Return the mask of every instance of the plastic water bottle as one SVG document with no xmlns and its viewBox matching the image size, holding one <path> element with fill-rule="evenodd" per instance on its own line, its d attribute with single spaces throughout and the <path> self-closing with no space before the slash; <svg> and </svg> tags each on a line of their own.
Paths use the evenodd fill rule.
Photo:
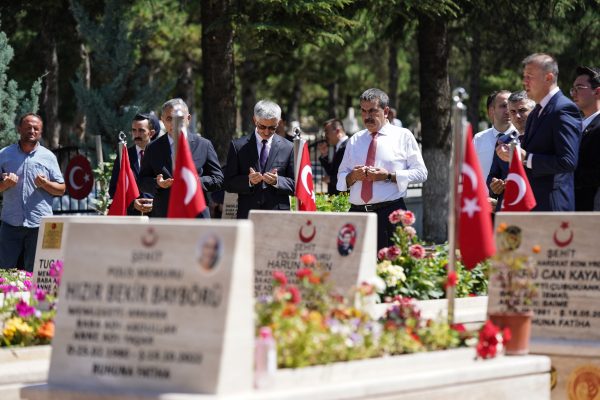
<svg viewBox="0 0 600 400">
<path fill-rule="evenodd" d="M 259 331 L 259 336 L 256 340 L 255 347 L 255 388 L 263 388 L 269 386 L 275 374 L 277 366 L 277 359 L 276 344 L 270 327 L 261 327 Z"/>
</svg>

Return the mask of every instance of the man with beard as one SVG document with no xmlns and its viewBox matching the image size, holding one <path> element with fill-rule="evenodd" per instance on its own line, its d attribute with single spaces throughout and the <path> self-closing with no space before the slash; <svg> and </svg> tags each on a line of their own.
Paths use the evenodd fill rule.
<svg viewBox="0 0 600 400">
<path fill-rule="evenodd" d="M 372 88 L 365 91 L 360 97 L 361 116 L 366 129 L 356 133 L 349 139 L 338 173 L 337 189 L 341 191 L 350 191 L 351 212 L 375 212 L 378 218 L 378 234 L 377 241 L 379 249 L 390 245 L 396 226 L 389 221 L 389 214 L 398 209 L 406 209 L 404 201 L 409 184 L 424 182 L 427 178 L 427 170 L 415 137 L 409 130 L 392 125 L 388 120 L 389 106 L 389 96 L 380 89 Z"/>
<path fill-rule="evenodd" d="M 3 192 L 3 206 L 1 215 L 2 223 L 0 227 L 0 268 L 23 267 L 32 273 L 39 227 L 42 216 L 52 215 L 52 208 L 53 196 L 62 196 L 65 191 L 65 184 L 55 155 L 39 143 L 42 135 L 43 123 L 41 117 L 30 112 L 21 117 L 18 125 L 19 141 L 0 150 L 0 192 Z M 17 265 L 21 251 L 24 255 L 24 266 Z"/>
</svg>

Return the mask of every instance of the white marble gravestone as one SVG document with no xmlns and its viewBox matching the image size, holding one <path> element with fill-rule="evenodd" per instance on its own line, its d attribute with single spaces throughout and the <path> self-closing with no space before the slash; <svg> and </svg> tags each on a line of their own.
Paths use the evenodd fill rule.
<svg viewBox="0 0 600 400">
<path fill-rule="evenodd" d="M 295 272 L 303 266 L 299 258 L 305 254 L 311 254 L 315 256 L 319 265 L 330 273 L 330 281 L 340 290 L 345 291 L 364 281 L 370 281 L 376 274 L 377 250 L 376 246 L 377 220 L 375 213 L 297 212 L 250 210 L 249 219 L 254 222 L 255 232 L 255 296 L 272 294 L 272 273 L 277 270 L 285 272 L 291 282 L 296 281 Z"/>
<path fill-rule="evenodd" d="M 127 221 L 144 223 L 149 221 L 147 216 L 107 216 L 96 215 L 92 216 L 51 216 L 43 217 L 40 224 L 34 261 L 33 280 L 37 287 L 44 290 L 52 295 L 56 295 L 56 286 L 54 283 L 54 278 L 49 275 L 49 270 L 52 263 L 57 260 L 63 260 L 69 222 L 76 221 L 84 221 L 92 219 L 96 222 L 107 222 L 113 220 Z"/>
<path fill-rule="evenodd" d="M 68 245 L 65 251 L 65 267 L 59 291 L 60 299 L 48 381 L 51 386 L 70 387 L 88 391 L 99 388 L 131 393 L 231 393 L 250 390 L 252 386 L 253 310 L 252 294 L 253 240 L 252 223 L 248 221 L 173 220 L 153 220 L 148 224 L 136 224 L 123 221 L 99 224 L 78 222 L 71 222 L 67 234 Z"/>
</svg>

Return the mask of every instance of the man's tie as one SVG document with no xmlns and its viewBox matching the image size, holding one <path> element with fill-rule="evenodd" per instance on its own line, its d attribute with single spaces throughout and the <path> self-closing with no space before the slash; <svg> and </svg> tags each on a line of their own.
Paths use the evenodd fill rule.
<svg viewBox="0 0 600 400">
<path fill-rule="evenodd" d="M 138 162 L 139 160 L 138 166 L 142 167 L 141 166 L 141 163 L 144 156 L 144 151 L 142 148 L 139 152 Z"/>
<path fill-rule="evenodd" d="M 378 132 L 373 132 L 375 133 L 371 133 L 372 139 L 368 151 L 365 166 L 374 166 L 377 147 L 377 138 Z M 362 180 L 361 198 L 367 205 L 372 198 L 373 190 L 373 181 L 367 180 Z"/>
<path fill-rule="evenodd" d="M 260 153 L 260 163 L 261 173 L 265 172 L 266 163 L 268 156 L 266 146 L 268 141 L 265 139 L 262 140 L 262 145 Z"/>
</svg>

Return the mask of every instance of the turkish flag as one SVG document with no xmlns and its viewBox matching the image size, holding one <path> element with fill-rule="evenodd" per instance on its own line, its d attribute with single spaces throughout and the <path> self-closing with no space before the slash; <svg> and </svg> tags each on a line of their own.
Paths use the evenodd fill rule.
<svg viewBox="0 0 600 400">
<path fill-rule="evenodd" d="M 182 132 L 179 136 L 176 158 L 175 168 L 173 176 L 174 180 L 171 188 L 167 216 L 169 218 L 195 218 L 206 209 L 206 204 L 202 187 L 195 165 L 193 161 L 186 136 Z"/>
<path fill-rule="evenodd" d="M 298 209 L 302 211 L 316 211 L 316 205 L 312 169 L 307 144 L 303 139 L 300 144 L 301 151 L 299 151 L 299 162 L 298 175 L 296 178 L 296 195 L 299 205 Z"/>
<path fill-rule="evenodd" d="M 492 255 L 496 252 L 491 217 L 491 207 L 486 199 L 488 194 L 485 180 L 482 176 L 480 165 L 472 143 L 472 129 L 470 125 L 467 127 L 465 152 L 462 167 L 462 192 L 459 196 L 458 203 L 460 207 L 459 228 L 458 241 L 463 263 L 468 269 L 472 269 L 481 261 Z"/>
<path fill-rule="evenodd" d="M 127 214 L 127 208 L 130 203 L 139 197 L 139 192 L 133 171 L 131 169 L 128 156 L 128 152 L 126 146 L 123 146 L 122 151 L 119 176 L 118 178 L 116 190 L 110 207 L 108 211 L 108 215 L 115 216 L 123 216 Z"/>
<path fill-rule="evenodd" d="M 536 206 L 536 201 L 533 193 L 520 158 L 520 148 L 516 147 L 513 153 L 512 159 L 507 176 L 505 180 L 505 190 L 503 198 L 502 211 L 528 211 L 532 209 Z"/>
</svg>

